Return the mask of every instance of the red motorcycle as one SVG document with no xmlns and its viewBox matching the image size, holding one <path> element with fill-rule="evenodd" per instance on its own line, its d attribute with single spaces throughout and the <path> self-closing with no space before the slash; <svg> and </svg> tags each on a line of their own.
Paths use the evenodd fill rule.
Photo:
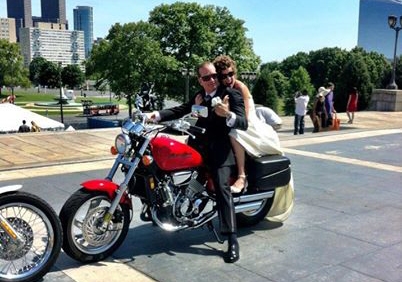
<svg viewBox="0 0 402 282">
<path fill-rule="evenodd" d="M 218 215 L 213 184 L 204 165 L 202 156 L 196 150 L 184 143 L 163 133 L 166 128 L 188 134 L 192 138 L 197 134 L 205 132 L 203 128 L 192 126 L 187 116 L 164 125 L 146 124 L 146 115 L 140 114 L 138 121 L 126 120 L 122 126 L 122 133 L 118 134 L 115 140 L 115 146 L 111 148 L 117 155 L 115 162 L 106 178 L 87 181 L 81 184 L 82 188 L 72 194 L 63 207 L 60 214 L 63 230 L 63 249 L 70 257 L 83 262 L 93 262 L 101 260 L 109 256 L 121 245 L 127 234 L 133 213 L 132 196 L 139 197 L 143 205 L 141 215 L 142 220 L 151 221 L 165 231 L 175 231 L 197 228 L 206 225 L 213 231 L 218 241 L 222 243 L 211 222 Z M 274 206 L 283 206 L 283 195 L 289 198 L 289 194 L 277 189 L 282 186 L 287 187 L 291 181 L 290 160 L 283 156 L 265 156 L 258 159 L 250 159 L 247 164 L 249 186 L 243 194 L 233 194 L 237 219 L 239 226 L 252 226 L 263 220 Z M 194 105 L 192 114 L 205 117 L 207 113 L 206 108 Z M 119 169 L 125 174 L 124 180 L 119 184 L 112 181 Z M 293 187 L 291 187 L 291 202 L 293 202 Z"/>
</svg>

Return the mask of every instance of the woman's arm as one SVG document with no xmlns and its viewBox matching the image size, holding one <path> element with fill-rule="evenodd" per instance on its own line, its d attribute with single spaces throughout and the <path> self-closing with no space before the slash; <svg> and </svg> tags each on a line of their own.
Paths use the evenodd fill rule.
<svg viewBox="0 0 402 282">
<path fill-rule="evenodd" d="M 249 99 L 252 97 L 250 92 L 248 88 L 242 81 L 236 80 L 234 87 L 236 89 L 241 92 L 244 102 L 245 111 L 246 113 L 246 117 L 248 120 L 250 109 L 250 104 Z"/>
</svg>

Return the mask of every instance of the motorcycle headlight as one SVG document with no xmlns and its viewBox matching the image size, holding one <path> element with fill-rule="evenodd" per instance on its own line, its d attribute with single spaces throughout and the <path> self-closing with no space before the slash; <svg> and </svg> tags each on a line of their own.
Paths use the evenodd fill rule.
<svg viewBox="0 0 402 282">
<path fill-rule="evenodd" d="M 124 154 L 128 152 L 131 146 L 131 141 L 129 137 L 127 135 L 123 134 L 120 134 L 116 136 L 115 143 L 115 147 L 117 150 L 119 154 Z"/>
<path fill-rule="evenodd" d="M 122 132 L 128 134 L 128 133 L 133 134 L 136 136 L 140 136 L 142 132 L 144 129 L 144 125 L 140 122 L 133 122 L 129 119 L 127 119 L 127 120 L 123 122 L 122 128 Z"/>
</svg>

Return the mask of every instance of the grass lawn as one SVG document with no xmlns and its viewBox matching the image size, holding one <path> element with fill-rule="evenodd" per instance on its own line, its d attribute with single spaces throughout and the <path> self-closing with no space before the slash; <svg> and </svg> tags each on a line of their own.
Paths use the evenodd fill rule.
<svg viewBox="0 0 402 282">
<path fill-rule="evenodd" d="M 17 91 L 19 90 L 13 92 L 16 95 L 15 104 L 36 113 L 43 115 L 59 115 L 60 111 L 59 107 L 51 106 L 48 107 L 44 106 L 36 106 L 35 103 L 56 102 L 59 95 L 55 94 L 31 92 L 27 91 Z M 120 108 L 126 108 L 125 100 L 120 101 L 115 98 L 112 98 L 111 101 L 109 96 L 101 97 L 89 97 L 77 96 L 74 102 L 80 104 L 82 100 L 90 100 L 94 103 L 116 103 L 120 105 Z M 76 115 L 82 113 L 82 106 L 78 105 L 77 107 L 64 107 L 63 112 L 67 115 Z M 2 91 L 2 94 L 0 96 L 0 100 L 7 97 L 11 93 L 8 91 Z"/>
</svg>

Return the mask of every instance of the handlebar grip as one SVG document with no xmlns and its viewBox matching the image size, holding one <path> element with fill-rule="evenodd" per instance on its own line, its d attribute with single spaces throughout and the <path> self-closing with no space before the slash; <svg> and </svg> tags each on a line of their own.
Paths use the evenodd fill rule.
<svg viewBox="0 0 402 282">
<path fill-rule="evenodd" d="M 197 133 L 204 134 L 206 130 L 206 129 L 201 127 L 195 126 L 190 126 L 189 130 L 195 133 Z"/>
</svg>

